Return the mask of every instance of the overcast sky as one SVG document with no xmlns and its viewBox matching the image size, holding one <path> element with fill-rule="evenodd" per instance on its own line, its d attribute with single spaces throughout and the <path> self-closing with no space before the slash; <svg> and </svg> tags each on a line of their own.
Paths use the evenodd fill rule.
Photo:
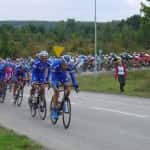
<svg viewBox="0 0 150 150">
<path fill-rule="evenodd" d="M 0 20 L 43 20 L 52 21 L 61 20 L 65 20 L 68 18 L 73 18 L 77 20 L 89 21 L 93 21 L 94 17 L 94 0 L 0 0 Z M 139 14 L 140 12 L 140 3 L 146 0 L 97 0 L 97 20 L 100 21 L 108 21 L 121 19 L 126 18 L 133 15 L 134 14 Z"/>
</svg>

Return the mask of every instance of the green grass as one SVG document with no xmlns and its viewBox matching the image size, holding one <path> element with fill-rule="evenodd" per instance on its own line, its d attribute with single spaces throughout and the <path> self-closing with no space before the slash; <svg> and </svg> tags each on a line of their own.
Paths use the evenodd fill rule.
<svg viewBox="0 0 150 150">
<path fill-rule="evenodd" d="M 81 90 L 86 91 L 100 92 L 107 93 L 109 93 L 120 94 L 118 81 L 114 79 L 114 77 L 113 73 L 105 73 L 103 74 L 95 75 L 91 75 L 79 76 L 78 79 L 80 87 Z M 150 97 L 150 70 L 146 70 L 142 71 L 133 71 L 128 73 L 128 77 L 126 81 L 125 91 L 124 94 L 132 96 Z"/>
<path fill-rule="evenodd" d="M 13 132 L 13 131 L 5 129 L 5 128 L 0 127 L 0 150 L 42 150 L 42 147 L 34 142 L 30 140 L 25 136 L 18 135 Z"/>
</svg>

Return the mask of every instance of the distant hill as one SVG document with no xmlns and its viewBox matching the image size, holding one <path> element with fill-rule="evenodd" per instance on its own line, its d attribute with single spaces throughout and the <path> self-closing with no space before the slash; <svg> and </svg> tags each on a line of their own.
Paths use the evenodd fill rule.
<svg viewBox="0 0 150 150">
<path fill-rule="evenodd" d="M 31 24 L 31 25 L 40 26 L 44 26 L 46 28 L 53 28 L 55 26 L 56 22 L 42 21 L 0 21 L 0 26 L 3 25 L 11 25 L 18 28 Z"/>
</svg>

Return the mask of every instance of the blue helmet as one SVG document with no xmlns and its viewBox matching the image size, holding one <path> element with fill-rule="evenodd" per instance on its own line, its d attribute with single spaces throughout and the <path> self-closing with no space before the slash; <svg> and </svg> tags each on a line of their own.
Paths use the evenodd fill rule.
<svg viewBox="0 0 150 150">
<path fill-rule="evenodd" d="M 61 58 L 63 62 L 63 63 L 67 64 L 71 63 L 71 56 L 69 55 L 65 55 L 61 57 Z"/>
</svg>

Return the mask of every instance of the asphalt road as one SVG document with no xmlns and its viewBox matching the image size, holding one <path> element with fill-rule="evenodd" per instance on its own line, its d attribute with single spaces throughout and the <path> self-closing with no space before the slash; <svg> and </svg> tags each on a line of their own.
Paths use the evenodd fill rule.
<svg viewBox="0 0 150 150">
<path fill-rule="evenodd" d="M 20 109 L 12 104 L 12 95 L 8 93 L 7 99 L 4 104 L 0 104 L 0 124 L 22 134 L 24 134 L 42 144 L 46 147 L 52 150 L 146 150 L 150 149 L 150 100 L 136 97 L 129 97 L 122 95 L 112 95 L 91 93 L 81 92 L 77 94 L 73 92 L 71 96 L 72 104 L 72 119 L 70 128 L 66 131 L 63 127 L 62 121 L 61 117 L 56 127 L 51 124 L 48 114 L 45 121 L 41 121 L 38 117 L 34 118 L 30 117 L 30 112 L 27 104 L 27 100 L 29 89 L 26 89 L 25 94 L 24 100 Z M 51 97 L 52 92 L 48 92 L 47 97 L 47 104 L 49 104 Z"/>
</svg>

